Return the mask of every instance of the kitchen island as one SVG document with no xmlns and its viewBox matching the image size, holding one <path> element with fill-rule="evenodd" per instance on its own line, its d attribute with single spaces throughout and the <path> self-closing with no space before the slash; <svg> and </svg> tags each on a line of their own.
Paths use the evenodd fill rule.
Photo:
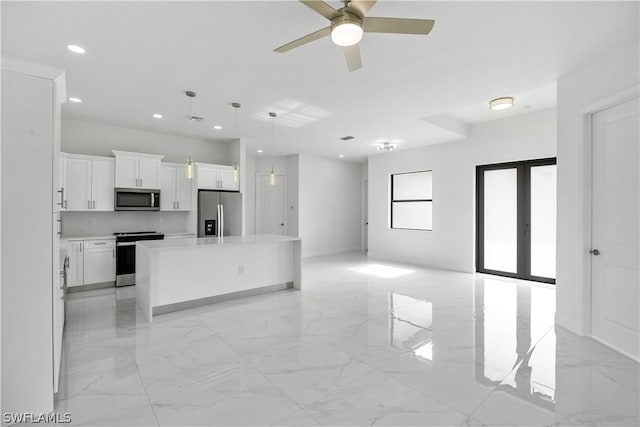
<svg viewBox="0 0 640 427">
<path fill-rule="evenodd" d="M 299 238 L 279 235 L 248 235 L 236 236 L 173 239 L 136 242 L 136 303 L 150 322 L 155 315 L 231 299 L 293 287 L 301 290 L 301 242 Z"/>
</svg>

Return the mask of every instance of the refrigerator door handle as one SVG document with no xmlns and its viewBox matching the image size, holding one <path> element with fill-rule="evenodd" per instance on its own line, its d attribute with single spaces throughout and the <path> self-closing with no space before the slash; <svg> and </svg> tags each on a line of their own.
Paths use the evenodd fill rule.
<svg viewBox="0 0 640 427">
<path fill-rule="evenodd" d="M 221 219 L 220 210 L 220 204 L 216 205 L 217 211 L 216 231 L 216 236 L 220 237 L 220 223 Z"/>
<path fill-rule="evenodd" d="M 220 205 L 221 218 L 220 225 L 220 236 L 223 237 L 224 237 L 224 205 Z"/>
</svg>

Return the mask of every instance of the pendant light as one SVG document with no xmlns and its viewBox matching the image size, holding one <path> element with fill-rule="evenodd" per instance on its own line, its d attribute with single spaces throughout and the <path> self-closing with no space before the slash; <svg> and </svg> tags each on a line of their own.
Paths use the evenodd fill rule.
<svg viewBox="0 0 640 427">
<path fill-rule="evenodd" d="M 239 140 L 238 126 L 238 111 L 241 106 L 241 104 L 236 102 L 234 102 L 231 104 L 235 111 L 235 135 L 238 140 Z M 239 181 L 239 165 L 237 161 L 235 161 L 234 164 L 234 172 L 233 170 L 234 183 L 238 183 Z"/>
<path fill-rule="evenodd" d="M 191 158 L 190 156 L 186 165 L 186 178 L 191 180 L 193 177 L 193 163 Z"/>
<path fill-rule="evenodd" d="M 272 167 L 269 179 L 269 185 L 274 186 L 276 183 L 276 176 L 274 171 L 273 160 L 275 153 L 274 127 L 275 119 L 278 115 L 274 112 L 269 112 L 269 116 L 271 117 L 271 124 L 272 130 L 271 134 L 272 144 Z"/>
</svg>

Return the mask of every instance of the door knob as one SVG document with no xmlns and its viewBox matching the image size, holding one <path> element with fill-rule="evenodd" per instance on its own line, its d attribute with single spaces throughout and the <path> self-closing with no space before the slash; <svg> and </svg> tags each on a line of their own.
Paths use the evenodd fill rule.
<svg viewBox="0 0 640 427">
<path fill-rule="evenodd" d="M 597 249 L 593 249 L 589 251 L 589 253 L 595 256 L 596 256 L 600 255 L 600 251 Z"/>
</svg>

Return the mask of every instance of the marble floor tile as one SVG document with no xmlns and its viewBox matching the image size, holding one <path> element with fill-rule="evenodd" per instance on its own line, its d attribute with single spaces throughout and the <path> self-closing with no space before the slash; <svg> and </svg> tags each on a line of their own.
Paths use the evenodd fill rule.
<svg viewBox="0 0 640 427">
<path fill-rule="evenodd" d="M 305 411 L 322 425 L 392 425 L 415 426 L 458 426 L 466 419 L 465 415 L 452 409 L 441 403 L 422 394 L 389 376 L 379 371 L 374 371 L 342 387 L 305 407 Z"/>
<path fill-rule="evenodd" d="M 204 376 L 215 375 L 216 372 L 225 372 L 232 368 L 248 364 L 243 357 L 220 338 L 214 337 L 207 337 L 166 347 L 156 351 L 149 351 L 133 355 L 148 395 L 152 397 L 198 381 Z"/>
<path fill-rule="evenodd" d="M 198 382 L 150 399 L 160 425 L 165 426 L 187 425 L 192 426 L 201 425 L 205 426 L 218 425 L 269 425 L 299 412 L 301 408 L 255 369 L 246 367 L 232 367 L 206 376 Z"/>
<path fill-rule="evenodd" d="M 432 269 L 368 258 L 359 252 L 304 259 L 303 271 L 304 291 L 286 290 L 208 305 L 158 316 L 150 324 L 136 306 L 133 286 L 69 294 L 61 369 L 60 388 L 55 405 L 56 412 L 71 412 L 74 425 L 232 425 L 281 426 L 347 425 L 466 426 L 503 425 L 523 426 L 554 425 L 640 426 L 639 364 L 590 339 L 579 337 L 555 325 L 555 287 L 508 279 Z"/>
<path fill-rule="evenodd" d="M 342 385 L 346 384 L 370 371 L 372 367 L 357 359 L 352 357 L 329 344 L 323 342 L 313 341 L 281 351 L 272 351 L 250 362 L 293 400 L 304 405 L 312 402 Z"/>
</svg>

